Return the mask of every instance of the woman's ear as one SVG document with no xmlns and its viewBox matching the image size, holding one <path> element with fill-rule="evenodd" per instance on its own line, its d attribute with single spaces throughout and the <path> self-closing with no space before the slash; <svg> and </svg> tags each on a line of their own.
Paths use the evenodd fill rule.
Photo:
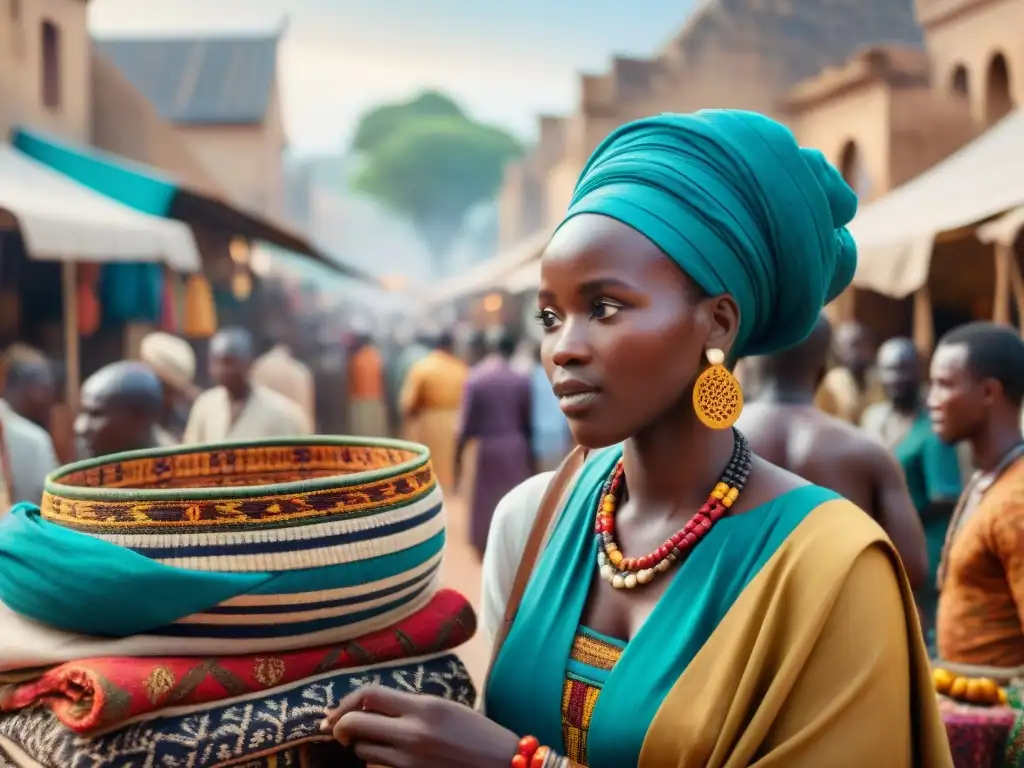
<svg viewBox="0 0 1024 768">
<path fill-rule="evenodd" d="M 709 321 L 709 333 L 707 339 L 707 347 L 721 349 L 725 354 L 727 359 L 733 359 L 733 349 L 739 328 L 740 320 L 740 311 L 738 305 L 731 295 L 725 294 L 706 298 Z"/>
</svg>

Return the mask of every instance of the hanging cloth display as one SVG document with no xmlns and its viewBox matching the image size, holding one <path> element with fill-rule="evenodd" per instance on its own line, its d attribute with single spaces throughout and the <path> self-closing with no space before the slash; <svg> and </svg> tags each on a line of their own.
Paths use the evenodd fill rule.
<svg viewBox="0 0 1024 768">
<path fill-rule="evenodd" d="M 99 265 L 90 263 L 82 263 L 77 266 L 76 296 L 77 316 L 77 326 L 80 336 L 90 336 L 98 330 L 101 324 L 102 314 L 102 309 L 100 301 L 97 295 L 97 289 L 100 281 L 101 269 Z"/>
<path fill-rule="evenodd" d="M 182 331 L 184 336 L 195 339 L 202 339 L 209 338 L 217 332 L 217 317 L 212 288 L 205 276 L 200 273 L 196 273 L 187 277 L 182 324 Z"/>
<path fill-rule="evenodd" d="M 166 269 L 164 276 L 160 324 L 160 328 L 169 333 L 176 334 L 179 330 L 178 291 L 179 279 L 178 275 Z"/>
</svg>

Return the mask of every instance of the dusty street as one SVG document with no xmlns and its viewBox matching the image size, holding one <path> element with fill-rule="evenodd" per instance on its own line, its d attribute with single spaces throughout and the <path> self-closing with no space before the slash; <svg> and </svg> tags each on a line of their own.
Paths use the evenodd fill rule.
<svg viewBox="0 0 1024 768">
<path fill-rule="evenodd" d="M 479 608 L 480 594 L 480 565 L 474 552 L 468 542 L 468 518 L 464 503 L 457 497 L 448 497 L 446 501 L 448 520 L 448 543 L 443 568 L 443 582 L 445 586 L 458 590 L 468 599 L 475 608 Z M 472 675 L 479 689 L 482 684 L 490 651 L 482 637 L 478 636 L 457 650 Z"/>
</svg>

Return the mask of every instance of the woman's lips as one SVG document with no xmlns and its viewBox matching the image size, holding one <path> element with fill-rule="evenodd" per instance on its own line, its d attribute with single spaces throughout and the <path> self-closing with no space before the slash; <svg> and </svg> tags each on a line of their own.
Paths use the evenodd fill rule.
<svg viewBox="0 0 1024 768">
<path fill-rule="evenodd" d="M 589 390 L 570 393 L 559 396 L 558 400 L 561 411 L 568 417 L 579 417 L 583 415 L 594 406 L 601 396 L 599 390 Z"/>
</svg>

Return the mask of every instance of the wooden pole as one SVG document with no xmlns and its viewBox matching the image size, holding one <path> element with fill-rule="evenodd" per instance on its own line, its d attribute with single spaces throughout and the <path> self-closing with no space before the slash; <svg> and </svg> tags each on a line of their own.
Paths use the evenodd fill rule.
<svg viewBox="0 0 1024 768">
<path fill-rule="evenodd" d="M 64 315 L 64 327 L 66 403 L 72 415 L 77 413 L 80 384 L 80 353 L 78 327 L 77 284 L 77 268 L 75 262 L 65 261 L 62 265 L 62 284 Z"/>
<path fill-rule="evenodd" d="M 1011 270 L 1013 258 L 1012 250 L 1004 243 L 996 242 L 994 248 L 995 270 L 993 314 L 993 323 L 1009 325 L 1011 321 L 1010 303 L 1011 299 Z"/>
<path fill-rule="evenodd" d="M 923 360 L 929 360 L 934 347 L 934 331 L 933 310 L 929 287 L 926 283 L 913 294 L 913 340 Z"/>
<path fill-rule="evenodd" d="M 1021 333 L 1024 334 L 1024 276 L 1014 248 L 1011 246 L 1006 246 L 1008 253 L 1008 257 L 1010 268 L 1010 279 L 1014 301 L 1017 309 L 1018 323 Z"/>
</svg>

